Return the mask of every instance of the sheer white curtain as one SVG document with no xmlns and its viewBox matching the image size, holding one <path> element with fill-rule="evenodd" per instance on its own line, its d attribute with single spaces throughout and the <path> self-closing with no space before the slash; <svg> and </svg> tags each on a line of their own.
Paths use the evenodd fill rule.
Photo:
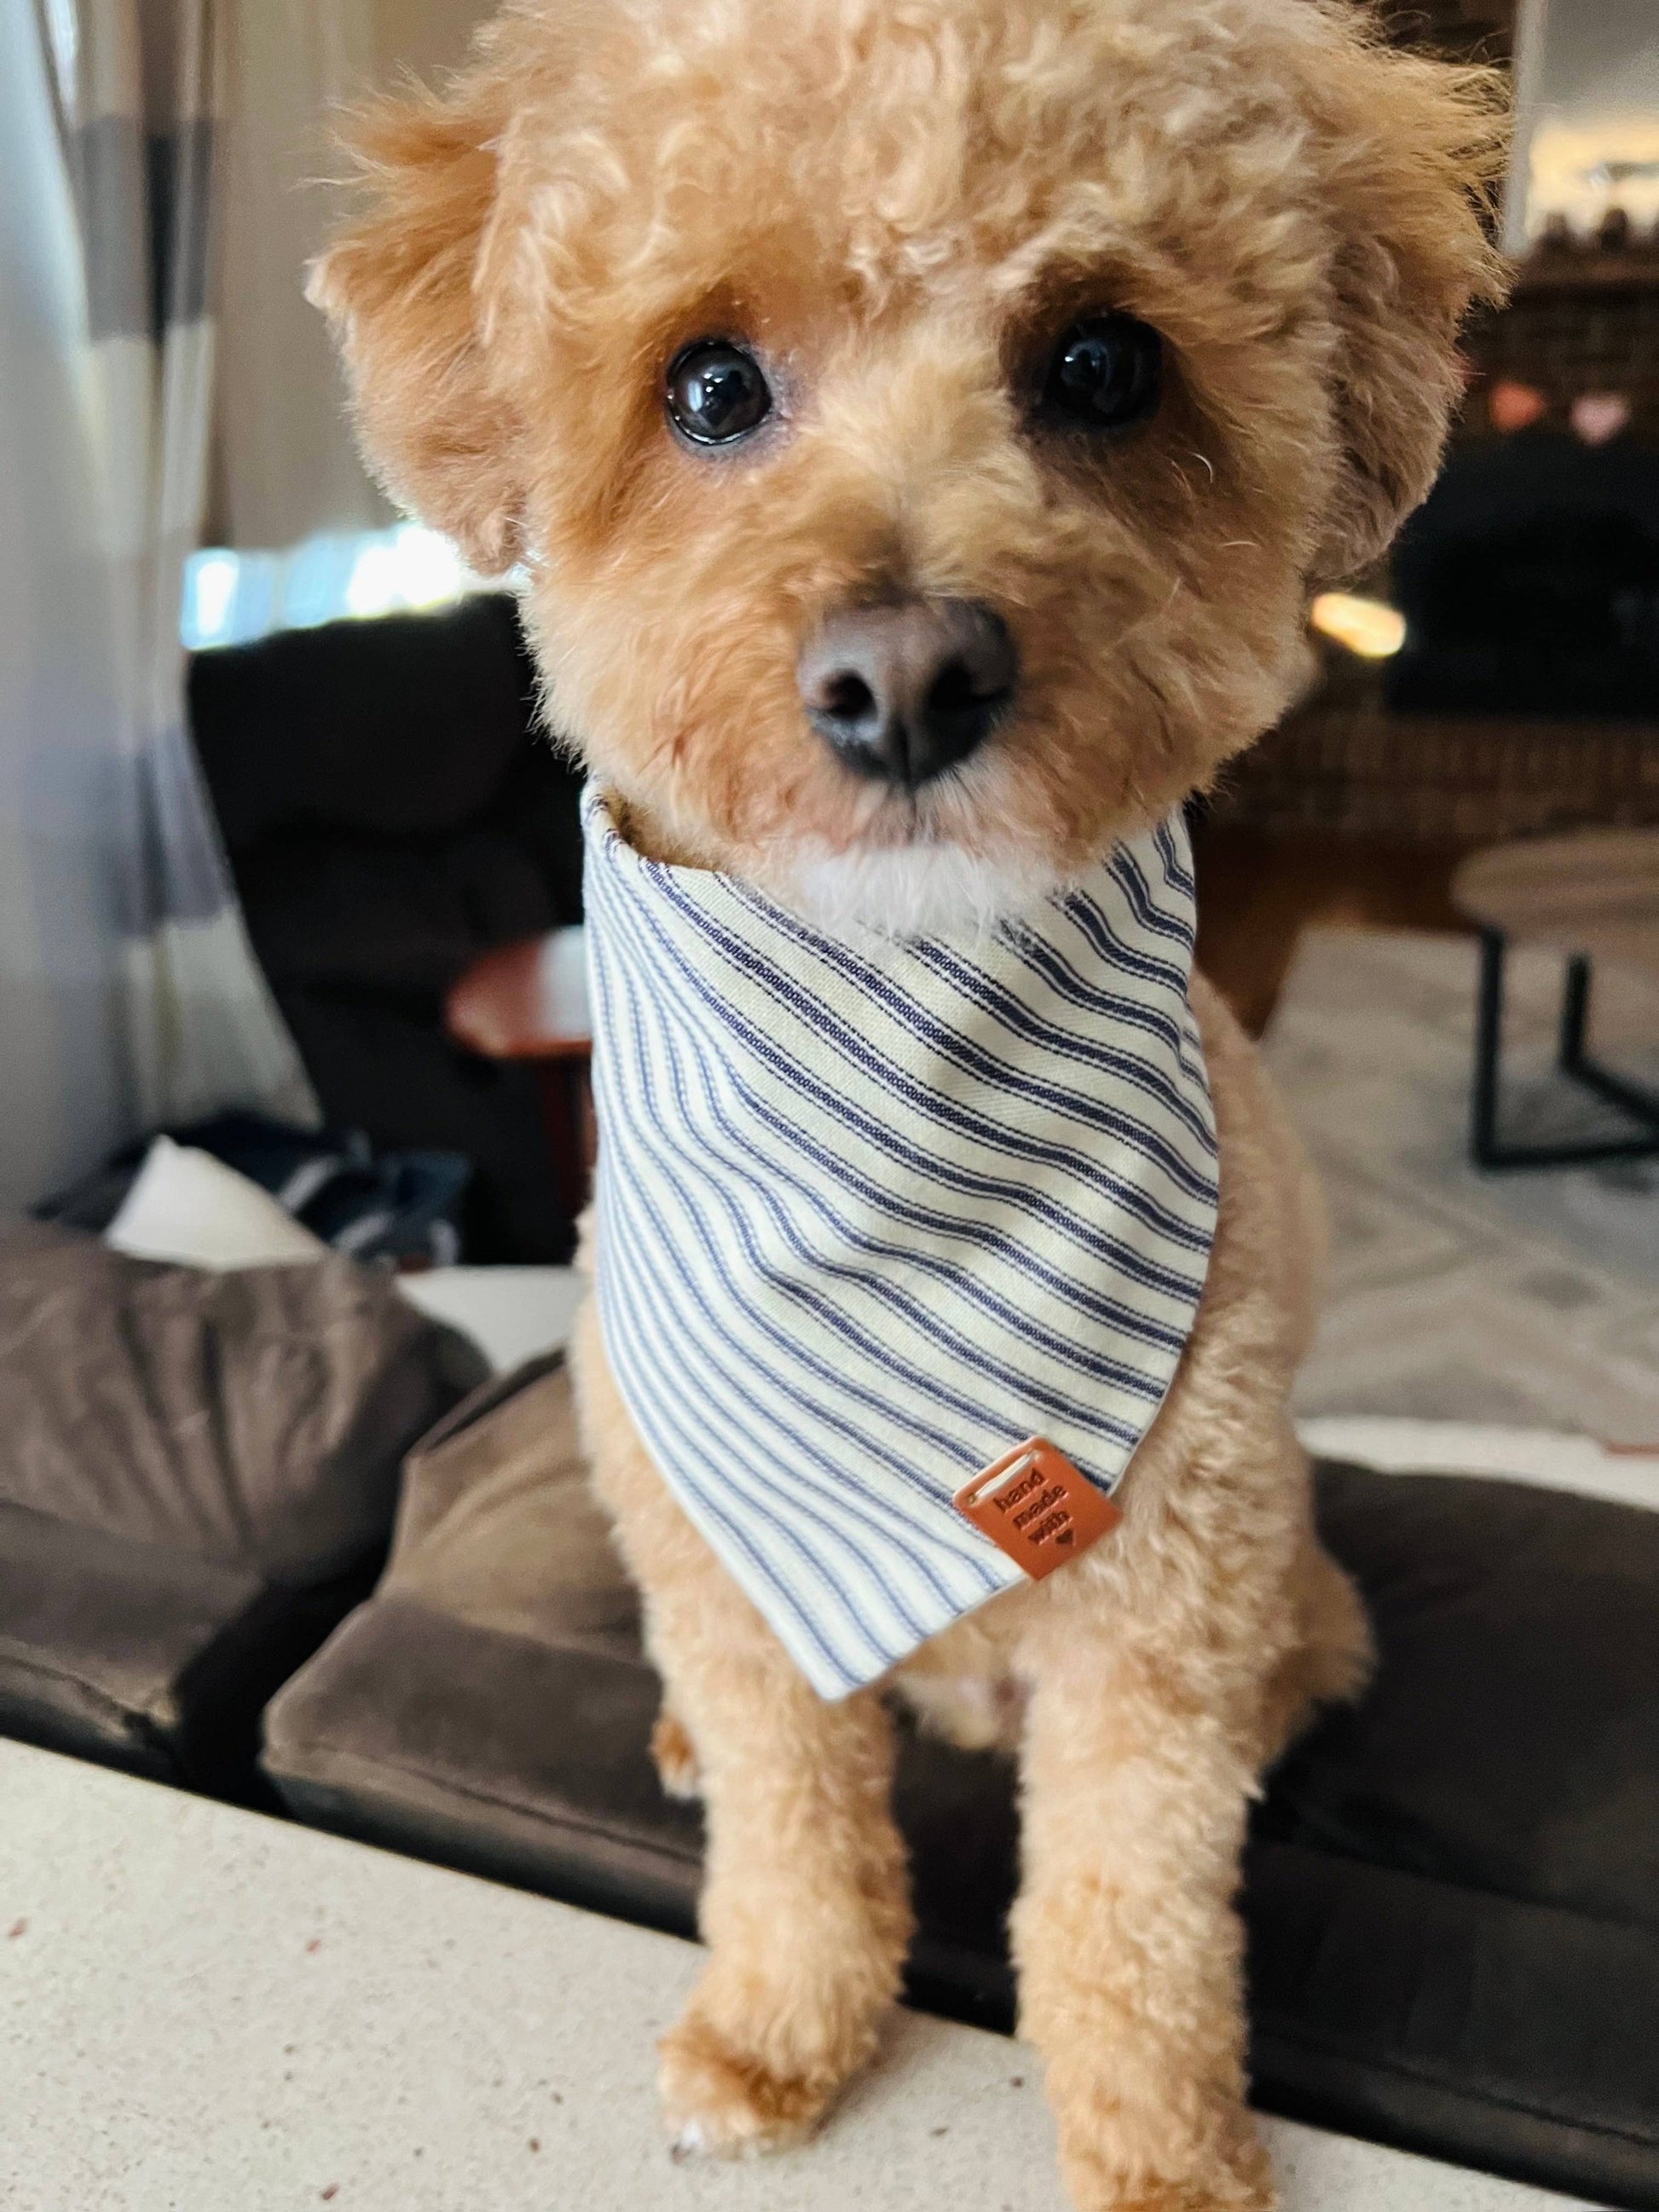
<svg viewBox="0 0 1659 2212">
<path fill-rule="evenodd" d="M 311 1120 L 316 1102 L 251 952 L 185 725 L 180 574 L 211 508 L 244 544 L 282 547 L 321 529 L 379 523 L 386 511 L 356 465 L 320 320 L 301 298 L 301 267 L 330 218 L 329 194 L 304 189 L 327 169 L 325 109 L 402 65 L 426 74 L 461 58 L 479 0 L 0 0 L 0 1205 L 27 1204 L 141 1128 L 240 1103 Z M 219 422 L 222 467 L 211 468 L 217 395 L 234 392 Z"/>
<path fill-rule="evenodd" d="M 220 157 L 226 281 L 220 301 L 220 362 L 213 528 L 216 542 L 238 550 L 284 550 L 319 534 L 380 531 L 396 518 L 361 469 L 345 411 L 345 392 L 324 319 L 302 297 L 303 269 L 339 217 L 341 158 L 334 142 L 337 109 L 402 72 L 429 80 L 463 59 L 471 27 L 492 9 L 492 0 L 222 0 L 228 40 L 226 114 Z"/>
<path fill-rule="evenodd" d="M 35 27 L 55 69 L 61 147 L 77 216 L 80 320 L 66 336 L 70 387 L 79 401 L 80 462 L 90 483 L 101 559 L 102 638 L 114 685 L 107 854 L 118 894 L 123 1040 L 131 1112 L 140 1126 L 186 1119 L 230 1103 L 257 1104 L 295 1119 L 315 1119 L 316 1104 L 298 1056 L 253 958 L 186 730 L 179 613 L 183 562 L 201 538 L 214 380 L 212 179 L 227 53 L 220 0 L 42 0 Z"/>
<path fill-rule="evenodd" d="M 135 1112 L 117 992 L 120 918 L 112 825 L 118 815 L 117 685 L 106 641 L 107 599 L 93 485 L 72 378 L 80 318 L 74 214 L 59 155 L 47 71 L 29 12 L 0 6 L 0 1209 L 21 1208 L 85 1169 L 131 1128 Z"/>
</svg>

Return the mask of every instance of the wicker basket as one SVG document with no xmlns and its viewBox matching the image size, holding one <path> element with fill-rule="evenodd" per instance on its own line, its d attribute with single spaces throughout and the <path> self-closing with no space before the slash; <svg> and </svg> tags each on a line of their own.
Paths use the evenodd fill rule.
<svg viewBox="0 0 1659 2212">
<path fill-rule="evenodd" d="M 1372 671 L 1338 681 L 1293 712 L 1252 751 L 1228 767 L 1212 799 L 1209 817 L 1217 823 L 1275 831 L 1314 830 L 1399 844 L 1474 844 L 1584 826 L 1659 826 L 1659 723 L 1457 718 L 1389 713 Z"/>
</svg>

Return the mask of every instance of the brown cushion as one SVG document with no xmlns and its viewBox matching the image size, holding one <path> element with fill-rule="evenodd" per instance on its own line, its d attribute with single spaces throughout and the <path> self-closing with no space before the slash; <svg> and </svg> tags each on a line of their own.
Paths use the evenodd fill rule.
<svg viewBox="0 0 1659 2212">
<path fill-rule="evenodd" d="M 1321 1468 L 1318 1501 L 1326 1540 L 1366 1587 L 1382 1656 L 1376 1684 L 1358 1711 L 1332 1716 L 1274 1776 L 1246 1862 L 1255 2081 L 1261 2102 L 1330 2125 L 1620 2204 L 1659 2209 L 1659 1516 L 1486 1481 Z M 308 1818 L 685 1933 L 694 1927 L 700 1828 L 694 1811 L 662 1796 L 647 1756 L 659 1690 L 623 1626 L 617 1575 L 582 1504 L 565 1379 L 546 1367 L 462 1411 L 417 1481 L 387 1583 L 277 1698 L 266 1716 L 266 1765 L 290 1806 Z M 1012 1772 L 1006 1762 L 906 1737 L 896 1800 L 913 1861 L 920 1928 L 909 1971 L 912 1995 L 957 2016 L 1006 2027 L 1013 2000 L 1003 1933 L 1018 1851 Z M 556 1556 L 539 1600 L 521 1552 L 540 1541 Z M 458 1538 L 454 1581 L 441 1561 L 452 1516 Z M 592 1575 L 580 1594 L 569 1587 L 577 1558 Z M 465 1510 L 474 1495 L 495 1500 L 482 1519 Z"/>
<path fill-rule="evenodd" d="M 261 1578 L 251 1569 L 210 1562 L 168 1547 L 141 1545 L 0 1503 L 0 1728 L 118 1755 L 125 1763 L 167 1766 L 159 1746 L 180 1725 L 179 1685 L 194 1658 L 261 1595 Z"/>
<path fill-rule="evenodd" d="M 477 1353 L 406 1306 L 386 1278 L 345 1259 L 222 1276 L 131 1260 L 74 1232 L 14 1223 L 0 1226 L 0 1729 L 136 1768 L 242 1795 L 256 1786 L 256 1720 L 266 1699 L 371 1586 L 389 1533 L 401 1454 L 483 1371 Z"/>
<path fill-rule="evenodd" d="M 452 1332 L 438 1328 L 400 1299 L 389 1277 L 336 1254 L 314 1262 L 219 1273 L 134 1260 L 82 1235 L 28 1224 L 1 1224 L 0 1240 L 0 1499 L 113 1537 L 254 1568 L 268 1579 L 313 1583 L 340 1571 L 384 1535 L 394 1510 L 401 1455 L 484 1371 L 482 1358 Z"/>
<path fill-rule="evenodd" d="M 407 1459 L 392 1553 L 381 1591 L 460 1623 L 561 1648 L 593 1648 L 637 1659 L 639 1601 L 611 1542 L 607 1522 L 589 1489 L 577 1441 L 568 1377 L 560 1354 L 532 1361 L 473 1393 Z"/>
</svg>

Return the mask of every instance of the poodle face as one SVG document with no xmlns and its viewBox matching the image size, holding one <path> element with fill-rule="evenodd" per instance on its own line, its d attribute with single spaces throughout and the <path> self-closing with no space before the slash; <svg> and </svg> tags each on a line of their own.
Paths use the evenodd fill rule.
<svg viewBox="0 0 1659 2212">
<path fill-rule="evenodd" d="M 315 291 L 343 331 L 366 444 L 392 489 L 490 568 L 520 560 L 552 723 L 629 806 L 654 850 L 731 868 L 788 893 L 839 880 L 871 888 L 943 866 L 997 885 L 1049 883 L 1175 805 L 1282 711 L 1296 678 L 1309 586 L 1369 560 L 1432 478 L 1456 381 L 1455 327 L 1492 269 L 1474 204 L 1495 134 L 1483 82 L 1386 52 L 1322 0 L 520 0 L 483 37 L 473 68 L 442 100 L 399 103 L 367 123 L 362 149 L 376 206 L 319 266 Z"/>
</svg>

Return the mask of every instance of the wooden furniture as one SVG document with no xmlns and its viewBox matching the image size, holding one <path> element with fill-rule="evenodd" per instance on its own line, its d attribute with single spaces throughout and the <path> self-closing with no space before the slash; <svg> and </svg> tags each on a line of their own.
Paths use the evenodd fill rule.
<svg viewBox="0 0 1659 2212">
<path fill-rule="evenodd" d="M 586 998 L 585 935 L 579 927 L 513 942 L 483 955 L 453 986 L 446 1000 L 445 1026 L 453 1040 L 488 1059 L 533 1063 L 540 1074 L 544 1115 L 559 1197 L 574 1219 L 586 1203 L 597 1144 L 590 1086 L 591 1032 Z"/>
<path fill-rule="evenodd" d="M 1594 1059 L 1588 1048 L 1593 963 L 1601 957 L 1659 976 L 1659 830 L 1592 832 L 1498 847 L 1471 856 L 1453 878 L 1453 898 L 1480 927 L 1482 945 L 1471 1140 L 1474 1161 L 1487 1169 L 1572 1164 L 1659 1153 L 1659 1095 L 1610 1072 Z M 1567 956 L 1565 981 L 1557 1061 L 1563 1073 L 1620 1109 L 1637 1127 L 1628 1136 L 1563 1145 L 1516 1145 L 1504 1140 L 1498 1126 L 1505 960 L 1510 941 L 1545 945 Z"/>
<path fill-rule="evenodd" d="M 1260 1037 L 1268 1027 L 1304 932 L 1312 927 L 1467 933 L 1470 927 L 1450 900 L 1449 883 L 1470 844 L 1413 844 L 1306 830 L 1260 830 L 1224 822 L 1200 820 L 1193 826 L 1199 891 L 1196 963 L 1251 1036 Z"/>
</svg>

